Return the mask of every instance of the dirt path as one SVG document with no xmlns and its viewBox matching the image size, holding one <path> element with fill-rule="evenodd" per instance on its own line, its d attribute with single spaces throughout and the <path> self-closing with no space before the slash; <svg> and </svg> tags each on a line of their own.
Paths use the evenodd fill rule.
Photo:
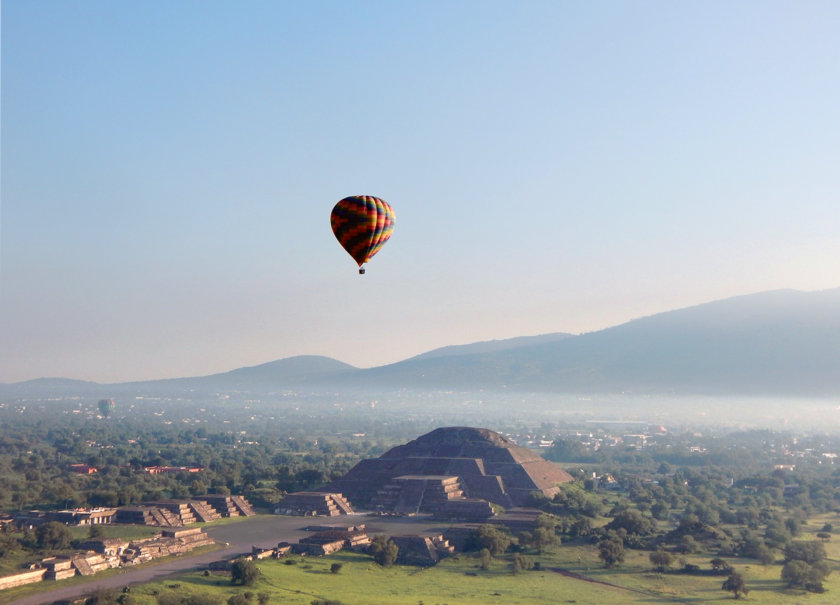
<svg viewBox="0 0 840 605">
<path fill-rule="evenodd" d="M 673 602 L 682 603 L 687 603 L 694 602 L 658 593 L 654 591 L 632 588 L 588 577 L 566 569 L 560 568 L 548 568 L 552 571 L 561 575 L 578 580 L 600 585 L 628 592 L 639 594 L 648 597 L 655 597 Z"/>
</svg>

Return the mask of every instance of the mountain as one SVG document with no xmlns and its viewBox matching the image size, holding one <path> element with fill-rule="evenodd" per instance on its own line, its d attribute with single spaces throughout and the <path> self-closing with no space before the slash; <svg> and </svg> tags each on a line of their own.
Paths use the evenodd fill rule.
<svg viewBox="0 0 840 605">
<path fill-rule="evenodd" d="M 362 370 L 328 357 L 299 356 L 209 376 L 106 385 L 56 379 L 46 379 L 0 386 L 0 396 L 58 396 L 109 396 L 133 393 L 166 395 L 216 393 L 222 391 L 260 392 L 285 390 L 390 389 L 510 390 L 576 393 L 698 394 L 813 396 L 840 396 L 840 288 L 814 292 L 781 290 L 736 297 L 645 317 L 599 331 L 574 336 L 560 333 L 444 347 L 393 364 Z"/>
<path fill-rule="evenodd" d="M 128 383 L 123 383 L 120 387 L 141 388 L 147 389 L 163 387 L 171 389 L 194 390 L 274 390 L 289 386 L 316 383 L 325 379 L 336 379 L 348 373 L 357 372 L 358 368 L 337 360 L 324 356 L 304 355 L 283 359 L 254 366 L 241 368 L 226 372 L 202 377 L 184 378 Z"/>
<path fill-rule="evenodd" d="M 508 350 L 530 345 L 552 342 L 575 336 L 568 333 L 553 333 L 544 335 L 517 337 L 508 339 L 485 341 L 463 345 L 451 345 L 426 352 L 406 360 L 411 361 L 441 357 L 447 357 L 492 352 Z"/>
<path fill-rule="evenodd" d="M 447 357 L 416 358 L 368 370 L 347 378 L 372 384 L 421 388 L 478 389 L 507 389 L 561 392 L 581 392 L 788 395 L 840 395 L 840 288 L 816 292 L 784 290 L 741 296 L 641 318 L 608 329 L 554 341 L 535 343 L 504 350 Z"/>
</svg>

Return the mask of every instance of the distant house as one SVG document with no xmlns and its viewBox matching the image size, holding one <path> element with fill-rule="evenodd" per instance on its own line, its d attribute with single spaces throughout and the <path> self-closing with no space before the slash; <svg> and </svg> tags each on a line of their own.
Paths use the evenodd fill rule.
<svg viewBox="0 0 840 605">
<path fill-rule="evenodd" d="M 150 474 L 175 473 L 184 472 L 191 473 L 195 473 L 203 471 L 203 467 L 170 466 L 150 466 L 148 467 L 144 467 L 144 471 Z"/>
<path fill-rule="evenodd" d="M 87 464 L 80 463 L 78 464 L 73 464 L 69 465 L 69 469 L 73 472 L 81 474 L 89 475 L 94 474 L 98 472 L 97 468 Z"/>
<path fill-rule="evenodd" d="M 110 524 L 114 522 L 116 517 L 116 508 L 79 508 L 79 509 L 55 511 L 51 511 L 47 513 L 47 518 L 52 521 L 56 521 L 68 525 L 91 525 Z"/>
</svg>

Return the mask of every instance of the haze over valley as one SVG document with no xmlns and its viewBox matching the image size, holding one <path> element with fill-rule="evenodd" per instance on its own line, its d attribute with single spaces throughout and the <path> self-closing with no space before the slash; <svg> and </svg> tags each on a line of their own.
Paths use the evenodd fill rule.
<svg viewBox="0 0 840 605">
<path fill-rule="evenodd" d="M 645 317 L 597 332 L 578 335 L 560 333 L 439 348 L 391 365 L 362 369 L 324 356 L 299 356 L 207 376 L 154 381 L 104 384 L 55 378 L 0 385 L 0 395 L 6 399 L 68 399 L 114 397 L 137 406 L 150 405 L 152 400 L 207 402 L 248 402 L 252 406 L 275 406 L 279 410 L 302 404 L 313 409 L 334 406 L 349 410 L 366 410 L 374 400 L 376 413 L 407 414 L 438 411 L 450 420 L 467 421 L 471 415 L 510 414 L 512 401 L 518 415 L 665 420 L 678 419 L 710 424 L 741 423 L 771 426 L 780 422 L 836 427 L 840 421 L 840 288 L 814 292 L 782 290 L 737 297 Z"/>
</svg>

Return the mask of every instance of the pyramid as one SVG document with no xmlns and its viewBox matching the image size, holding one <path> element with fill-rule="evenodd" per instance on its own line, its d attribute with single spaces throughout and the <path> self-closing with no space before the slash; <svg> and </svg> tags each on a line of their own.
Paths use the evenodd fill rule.
<svg viewBox="0 0 840 605">
<path fill-rule="evenodd" d="M 558 485 L 574 480 L 569 474 L 529 449 L 518 446 L 503 436 L 489 429 L 465 427 L 446 427 L 439 428 L 408 443 L 393 448 L 378 458 L 361 461 L 344 476 L 328 484 L 323 490 L 343 493 L 358 507 L 367 507 L 398 483 L 397 478 L 430 476 L 438 479 L 456 477 L 464 497 L 482 499 L 506 507 L 526 505 L 531 492 L 538 491 L 549 497 L 558 492 Z"/>
</svg>

